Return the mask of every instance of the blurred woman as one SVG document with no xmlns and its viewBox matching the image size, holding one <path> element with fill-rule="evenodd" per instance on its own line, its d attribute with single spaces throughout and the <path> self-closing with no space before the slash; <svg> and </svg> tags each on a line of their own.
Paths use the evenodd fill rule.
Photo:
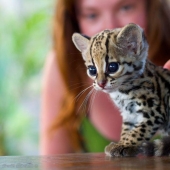
<svg viewBox="0 0 170 170">
<path fill-rule="evenodd" d="M 56 11 L 54 19 L 53 45 L 53 49 L 47 58 L 44 73 L 42 97 L 41 131 L 41 136 L 40 140 L 41 148 L 41 154 L 51 154 L 75 152 L 86 151 L 90 152 L 103 151 L 105 146 L 110 141 L 118 141 L 120 136 L 121 128 L 121 118 L 118 110 L 111 102 L 106 94 L 100 92 L 93 101 L 89 102 L 85 110 L 79 109 L 85 98 L 88 93 L 81 93 L 85 88 L 92 84 L 86 74 L 86 69 L 80 53 L 74 47 L 71 37 L 74 32 L 79 32 L 89 36 L 93 35 L 104 29 L 112 29 L 123 26 L 129 23 L 135 23 L 141 26 L 145 31 L 150 46 L 149 51 L 149 59 L 158 65 L 163 65 L 170 59 L 170 38 L 170 24 L 169 5 L 166 0 L 113 0 L 57 0 Z M 170 68 L 168 62 L 165 67 Z"/>
</svg>

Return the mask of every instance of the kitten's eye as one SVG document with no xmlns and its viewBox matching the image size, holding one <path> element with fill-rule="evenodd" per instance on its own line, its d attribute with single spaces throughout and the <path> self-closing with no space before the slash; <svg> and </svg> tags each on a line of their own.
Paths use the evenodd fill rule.
<svg viewBox="0 0 170 170">
<path fill-rule="evenodd" d="M 92 76 L 96 76 L 97 72 L 96 67 L 94 66 L 88 66 L 89 74 Z"/>
<path fill-rule="evenodd" d="M 119 67 L 118 63 L 114 62 L 113 62 L 109 64 L 108 69 L 108 73 L 115 73 L 119 68 Z"/>
</svg>

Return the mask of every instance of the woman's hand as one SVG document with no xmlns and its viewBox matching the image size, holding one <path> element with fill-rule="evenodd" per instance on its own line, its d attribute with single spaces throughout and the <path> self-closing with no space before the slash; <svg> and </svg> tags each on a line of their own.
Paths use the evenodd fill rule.
<svg viewBox="0 0 170 170">
<path fill-rule="evenodd" d="M 165 63 L 164 68 L 165 68 L 170 70 L 170 60 L 169 60 Z"/>
</svg>

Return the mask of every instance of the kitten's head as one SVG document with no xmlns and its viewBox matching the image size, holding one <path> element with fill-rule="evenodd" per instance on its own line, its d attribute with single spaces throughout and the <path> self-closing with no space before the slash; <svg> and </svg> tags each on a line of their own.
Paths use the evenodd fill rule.
<svg viewBox="0 0 170 170">
<path fill-rule="evenodd" d="M 128 80 L 133 79 L 139 75 L 143 72 L 146 60 L 148 48 L 148 45 L 143 32 L 142 28 L 135 24 L 129 24 L 124 27 L 112 30 L 105 30 L 101 32 L 90 38 L 89 38 L 78 33 L 74 33 L 72 38 L 75 45 L 80 52 L 81 52 L 87 68 L 87 72 L 88 76 L 94 80 L 94 87 L 98 90 L 102 90 L 108 92 L 115 90 L 123 85 L 127 84 Z"/>
</svg>

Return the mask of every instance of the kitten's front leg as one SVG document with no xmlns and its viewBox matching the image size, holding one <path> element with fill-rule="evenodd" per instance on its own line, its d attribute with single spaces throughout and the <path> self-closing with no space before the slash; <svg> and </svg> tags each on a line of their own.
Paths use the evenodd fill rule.
<svg viewBox="0 0 170 170">
<path fill-rule="evenodd" d="M 135 156 L 141 152 L 143 152 L 140 150 L 140 146 L 142 142 L 150 140 L 150 139 L 155 133 L 157 128 L 158 129 L 160 125 L 161 124 L 157 125 L 159 124 L 154 125 L 151 120 L 147 120 L 147 121 L 137 125 L 133 125 L 130 123 L 123 123 L 121 138 L 119 142 L 117 143 L 110 143 L 107 147 L 106 145 L 105 151 L 106 155 L 113 157 L 131 156 Z"/>
<path fill-rule="evenodd" d="M 127 146 L 122 143 L 123 142 L 116 143 L 112 142 L 107 146 L 105 148 L 105 153 L 107 156 L 114 157 L 119 157 L 136 156 L 139 152 L 140 154 L 140 148 L 137 146 Z"/>
<path fill-rule="evenodd" d="M 123 123 L 122 127 L 121 138 L 119 142 L 118 143 L 112 142 L 107 146 L 105 147 L 105 151 L 106 155 L 113 157 L 131 156 L 135 156 L 139 153 L 139 149 L 136 142 L 132 142 L 131 144 L 128 142 L 129 140 L 128 136 L 129 138 L 130 130 L 132 129 L 132 125 L 129 123 Z M 128 150 L 128 154 L 127 152 Z"/>
</svg>

